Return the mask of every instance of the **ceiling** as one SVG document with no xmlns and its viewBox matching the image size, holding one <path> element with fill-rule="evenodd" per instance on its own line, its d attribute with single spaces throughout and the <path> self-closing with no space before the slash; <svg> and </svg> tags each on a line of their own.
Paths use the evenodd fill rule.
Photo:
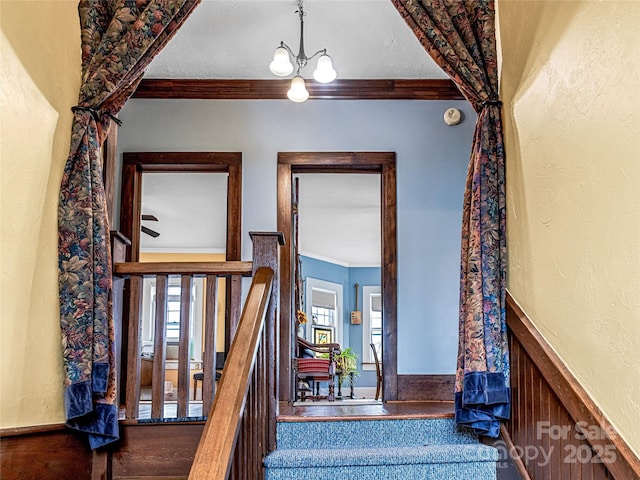
<svg viewBox="0 0 640 480">
<path fill-rule="evenodd" d="M 381 190 L 379 174 L 299 174 L 299 180 L 299 254 L 352 267 L 380 266 L 381 262 Z"/>
<path fill-rule="evenodd" d="M 275 49 L 283 40 L 297 53 L 299 45 L 299 23 L 296 0 L 203 0 L 174 37 L 152 62 L 144 78 L 205 79 L 275 79 L 268 69 Z M 305 51 L 308 56 L 326 47 L 340 79 L 443 79 L 447 77 L 426 53 L 389 0 L 306 0 L 304 4 L 305 16 Z M 301 253 L 351 266 L 380 265 L 380 245 L 379 186 L 378 175 L 332 175 L 304 175 L 301 200 L 300 231 Z M 165 174 L 145 175 L 143 182 L 143 213 L 157 215 L 159 222 L 142 222 L 148 227 L 162 234 L 157 238 L 141 235 L 142 251 L 218 252 L 224 250 L 224 236 L 226 193 L 219 184 L 221 176 L 208 178 L 202 174 Z M 310 78 L 315 67 L 312 62 L 302 73 L 304 78 Z M 211 196 L 215 192 L 225 192 L 224 197 Z"/>
<path fill-rule="evenodd" d="M 299 174 L 299 254 L 351 267 L 379 266 L 381 258 L 380 215 L 380 176 L 376 174 Z M 225 251 L 226 232 L 227 173 L 143 173 L 142 190 L 142 214 L 155 216 L 159 221 L 142 220 L 142 225 L 159 233 L 157 238 L 141 233 L 141 252 L 221 253 Z"/>
<path fill-rule="evenodd" d="M 268 69 L 275 49 L 282 40 L 297 54 L 299 43 L 299 21 L 296 0 L 203 0 L 172 39 L 149 66 L 145 78 L 232 79 L 277 79 Z M 447 77 L 427 54 L 389 0 L 306 0 L 304 4 L 305 15 L 305 51 L 308 57 L 318 50 L 326 48 L 340 79 L 443 79 Z M 315 67 L 313 62 L 302 71 L 305 78 L 310 78 Z"/>
<path fill-rule="evenodd" d="M 142 180 L 142 215 L 154 215 L 159 221 L 141 221 L 142 225 L 161 234 L 155 238 L 143 233 L 140 237 L 140 247 L 142 252 L 225 253 L 226 239 L 227 173 L 194 173 L 161 173 L 144 172 Z"/>
</svg>

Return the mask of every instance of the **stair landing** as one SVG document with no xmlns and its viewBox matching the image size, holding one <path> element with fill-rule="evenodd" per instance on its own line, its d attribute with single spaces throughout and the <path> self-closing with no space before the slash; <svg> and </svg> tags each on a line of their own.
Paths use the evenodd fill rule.
<svg viewBox="0 0 640 480">
<path fill-rule="evenodd" d="M 330 421 L 354 420 L 399 419 L 446 418 L 454 418 L 454 402 L 433 401 L 415 402 L 388 402 L 377 405 L 350 405 L 337 400 L 335 406 L 315 405 L 311 402 L 306 406 L 294 406 L 284 402 L 280 403 L 278 422 Z"/>
</svg>

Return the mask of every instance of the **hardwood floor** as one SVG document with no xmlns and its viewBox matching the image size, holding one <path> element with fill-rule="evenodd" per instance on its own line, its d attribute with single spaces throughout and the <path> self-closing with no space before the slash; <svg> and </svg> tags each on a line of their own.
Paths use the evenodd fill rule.
<svg viewBox="0 0 640 480">
<path fill-rule="evenodd" d="M 454 416 L 454 403 L 437 401 L 425 402 L 389 402 L 378 405 L 341 405 L 337 400 L 335 406 L 314 406 L 311 401 L 309 406 L 294 406 L 284 402 L 280 402 L 280 412 L 277 420 L 282 422 L 291 421 L 316 421 L 320 418 L 326 421 L 337 421 L 347 419 L 371 420 L 397 418 L 445 418 Z"/>
</svg>

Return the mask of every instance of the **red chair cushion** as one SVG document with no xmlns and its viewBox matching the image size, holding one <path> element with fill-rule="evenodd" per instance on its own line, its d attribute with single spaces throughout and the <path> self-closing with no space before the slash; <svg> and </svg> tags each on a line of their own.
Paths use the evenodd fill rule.
<svg viewBox="0 0 640 480">
<path fill-rule="evenodd" d="M 329 359 L 313 358 L 298 358 L 298 375 L 301 377 L 311 376 L 318 380 L 329 380 Z"/>
</svg>

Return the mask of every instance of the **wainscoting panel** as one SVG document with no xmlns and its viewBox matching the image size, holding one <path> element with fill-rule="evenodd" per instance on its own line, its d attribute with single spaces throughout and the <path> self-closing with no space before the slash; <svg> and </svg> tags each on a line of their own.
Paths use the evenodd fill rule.
<svg viewBox="0 0 640 480">
<path fill-rule="evenodd" d="M 454 401 L 455 375 L 397 375 L 398 389 L 398 401 Z"/>
<path fill-rule="evenodd" d="M 61 425 L 50 425 L 52 426 L 33 427 L 3 430 L 0 441 L 0 477 L 4 480 L 57 480 L 62 479 L 85 480 L 91 480 L 92 462 L 92 453 L 84 434 L 79 434 Z"/>
<path fill-rule="evenodd" d="M 512 456 L 519 457 L 532 479 L 539 480 L 575 479 L 586 480 L 612 479 L 619 480 L 631 480 L 639 478 L 640 463 L 593 402 L 520 309 L 512 298 L 508 296 L 507 307 L 511 361 L 512 419 L 506 423 L 506 429 L 513 443 Z"/>
<path fill-rule="evenodd" d="M 113 479 L 140 479 L 146 477 L 163 478 L 187 478 L 204 427 L 204 423 L 182 424 L 161 423 L 155 424 L 121 425 L 121 440 L 119 448 L 115 449 L 112 455 L 111 466 Z"/>
</svg>

